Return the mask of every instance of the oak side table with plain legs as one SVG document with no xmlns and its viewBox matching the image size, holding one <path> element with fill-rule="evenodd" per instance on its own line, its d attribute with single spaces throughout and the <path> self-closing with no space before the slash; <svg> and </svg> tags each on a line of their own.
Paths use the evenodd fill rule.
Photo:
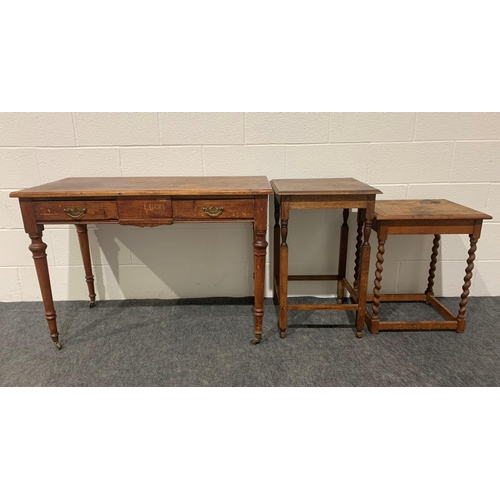
<svg viewBox="0 0 500 500">
<path fill-rule="evenodd" d="M 273 192 L 265 175 L 232 177 L 129 177 L 69 178 L 11 193 L 10 196 L 19 198 L 25 231 L 31 239 L 30 249 L 33 256 L 51 337 L 57 348 L 61 348 L 45 250 L 47 246 L 41 238 L 45 224 L 74 224 L 78 234 L 91 306 L 96 302 L 87 229 L 87 223 L 98 224 L 117 224 L 144 227 L 198 222 L 215 223 L 241 222 L 253 224 L 254 272 L 254 344 L 261 342 L 264 307 L 264 289 L 268 196 Z"/>
<path fill-rule="evenodd" d="M 465 315 L 474 264 L 477 242 L 480 236 L 483 220 L 492 218 L 491 216 L 443 199 L 426 199 L 422 200 L 391 200 L 377 201 L 373 226 L 378 238 L 378 248 L 373 295 L 368 295 L 368 302 L 373 301 L 371 314 L 367 313 L 366 319 L 369 331 L 374 334 L 382 330 L 454 330 L 460 333 L 464 331 L 466 322 Z M 388 236 L 399 234 L 434 234 L 427 288 L 423 294 L 380 294 L 381 287 L 385 245 Z M 436 298 L 433 291 L 439 245 L 441 234 L 468 234 L 470 241 L 467 263 L 458 314 L 456 316 Z M 445 319 L 441 321 L 380 321 L 379 316 L 380 301 L 393 302 L 424 302 L 436 309 Z"/>
<path fill-rule="evenodd" d="M 374 212 L 376 194 L 381 194 L 379 190 L 352 178 L 328 178 L 324 179 L 304 179 L 272 180 L 275 203 L 273 296 L 275 303 L 279 303 L 279 323 L 280 337 L 285 339 L 287 326 L 287 310 L 356 310 L 356 335 L 361 338 L 365 322 L 366 294 L 368 281 L 370 250 L 369 240 Z M 288 247 L 287 242 L 289 214 L 292 209 L 343 209 L 343 224 L 341 225 L 338 275 L 288 275 Z M 337 281 L 337 304 L 288 304 L 288 281 L 316 281 L 327 280 Z M 357 222 L 357 237 L 354 280 L 352 286 L 346 278 L 346 271 L 348 240 L 348 219 L 350 210 L 354 208 L 358 209 Z M 343 303 L 344 289 L 347 289 L 350 295 L 351 303 Z"/>
</svg>

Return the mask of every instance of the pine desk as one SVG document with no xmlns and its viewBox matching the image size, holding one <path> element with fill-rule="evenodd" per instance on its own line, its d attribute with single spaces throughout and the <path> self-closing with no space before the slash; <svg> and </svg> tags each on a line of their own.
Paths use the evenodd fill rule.
<svg viewBox="0 0 500 500">
<path fill-rule="evenodd" d="M 30 249 L 33 256 L 51 337 L 57 348 L 61 349 L 45 250 L 47 246 L 41 238 L 45 224 L 75 224 L 78 235 L 89 293 L 91 307 L 96 303 L 87 230 L 87 223 L 100 224 L 117 224 L 147 227 L 177 223 L 202 222 L 253 222 L 254 274 L 254 345 L 261 341 L 262 330 L 265 264 L 268 195 L 273 193 L 266 176 L 255 177 L 243 176 L 239 177 L 138 177 L 68 178 L 11 193 L 10 196 L 19 198 L 25 231 L 31 239 Z"/>
</svg>

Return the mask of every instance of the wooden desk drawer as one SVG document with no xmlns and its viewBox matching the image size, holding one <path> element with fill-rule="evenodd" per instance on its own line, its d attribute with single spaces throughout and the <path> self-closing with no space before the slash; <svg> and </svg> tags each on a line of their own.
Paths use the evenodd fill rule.
<svg viewBox="0 0 500 500">
<path fill-rule="evenodd" d="M 117 219 L 117 211 L 116 202 L 112 200 L 61 200 L 59 201 L 42 201 L 33 203 L 37 220 L 40 221 L 63 221 L 80 220 L 85 221 L 98 220 Z"/>
<path fill-rule="evenodd" d="M 118 199 L 118 209 L 120 220 L 152 220 L 168 220 L 172 218 L 172 203 L 170 197 L 163 197 L 151 198 L 144 198 Z"/>
<path fill-rule="evenodd" d="M 196 220 L 239 219 L 253 219 L 254 215 L 254 201 L 252 197 L 251 199 L 217 199 L 173 200 L 173 213 L 174 219 Z"/>
</svg>

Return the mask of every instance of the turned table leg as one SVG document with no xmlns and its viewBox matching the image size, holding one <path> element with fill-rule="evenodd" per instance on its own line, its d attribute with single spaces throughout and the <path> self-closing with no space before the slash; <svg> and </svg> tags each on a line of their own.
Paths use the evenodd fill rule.
<svg viewBox="0 0 500 500">
<path fill-rule="evenodd" d="M 372 316 L 371 327 L 370 331 L 375 334 L 379 332 L 379 315 L 378 317 L 380 303 L 382 274 L 383 270 L 384 257 L 385 249 L 385 240 L 378 239 L 378 248 L 376 266 L 374 286 L 373 295 Z"/>
<path fill-rule="evenodd" d="M 274 257 L 273 264 L 273 300 L 275 305 L 279 304 L 279 275 L 280 277 L 279 269 L 280 247 L 280 226 L 279 222 L 280 212 L 280 206 L 279 201 L 277 196 L 275 194 L 274 199 L 274 213 L 275 223 L 274 227 L 273 250 Z"/>
<path fill-rule="evenodd" d="M 77 224 L 76 227 L 77 232 L 84 266 L 85 274 L 85 278 L 87 283 L 89 294 L 90 300 L 89 307 L 94 307 L 95 301 L 96 296 L 94 286 L 94 277 L 92 273 L 91 257 L 90 253 L 88 236 L 87 225 L 85 224 Z"/>
<path fill-rule="evenodd" d="M 357 229 L 356 246 L 355 261 L 354 278 L 353 287 L 356 292 L 358 289 L 361 254 L 361 250 L 363 241 L 363 222 L 361 209 L 358 209 L 357 218 Z"/>
<path fill-rule="evenodd" d="M 48 268 L 46 252 L 47 245 L 42 239 L 43 226 L 37 226 L 38 232 L 28 234 L 32 242 L 29 247 L 33 257 L 45 310 L 45 316 L 48 323 L 51 338 L 57 348 L 61 349 L 62 347 L 59 341 L 59 334 L 57 330 L 56 315 L 53 300 L 49 272 Z"/>
<path fill-rule="evenodd" d="M 429 270 L 428 283 L 427 289 L 425 291 L 426 296 L 434 295 L 433 289 L 436 269 L 439 246 L 441 237 L 439 234 L 435 234 L 434 237 Z"/>
<path fill-rule="evenodd" d="M 251 344 L 260 344 L 263 331 L 264 299 L 265 270 L 266 250 L 268 244 L 266 240 L 267 224 L 267 205 L 268 201 L 267 196 L 255 197 L 255 212 L 253 245 L 254 249 L 254 331 L 255 337 L 252 339 Z"/>
<path fill-rule="evenodd" d="M 366 307 L 368 278 L 370 259 L 370 245 L 369 241 L 370 237 L 373 213 L 373 207 L 367 215 L 367 209 L 360 209 L 361 217 L 364 223 L 363 243 L 361 249 L 360 275 L 357 293 L 358 305 L 356 320 L 356 335 L 358 338 L 362 338 L 366 312 Z"/>
<path fill-rule="evenodd" d="M 288 205 L 282 202 L 281 209 L 281 234 L 280 257 L 280 268 L 279 275 L 280 279 L 279 290 L 279 322 L 280 338 L 286 338 L 287 318 L 287 308 L 288 286 L 288 247 L 287 243 L 289 210 Z"/>
<path fill-rule="evenodd" d="M 460 333 L 464 331 L 465 327 L 466 321 L 464 317 L 466 312 L 466 307 L 468 302 L 469 290 L 473 273 L 472 272 L 474 267 L 475 253 L 477 249 L 477 243 L 478 239 L 473 237 L 473 235 L 470 235 L 470 248 L 468 252 L 467 266 L 465 270 L 466 273 L 464 279 L 463 291 L 461 297 L 461 301 L 459 305 L 459 312 L 457 317 L 458 323 L 456 331 Z"/>
<path fill-rule="evenodd" d="M 348 233 L 349 235 L 348 218 L 350 213 L 350 209 L 343 209 L 343 223 L 341 227 L 339 254 L 338 274 L 337 289 L 337 303 L 342 305 L 344 294 L 344 283 L 343 281 L 346 275 L 347 252 L 348 248 Z"/>
</svg>

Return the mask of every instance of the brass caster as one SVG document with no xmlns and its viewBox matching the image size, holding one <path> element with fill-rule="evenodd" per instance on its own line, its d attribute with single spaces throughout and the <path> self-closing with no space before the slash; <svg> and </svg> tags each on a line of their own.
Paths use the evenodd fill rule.
<svg viewBox="0 0 500 500">
<path fill-rule="evenodd" d="M 343 304 L 343 299 L 341 298 L 337 298 L 337 304 Z"/>
<path fill-rule="evenodd" d="M 61 350 L 62 348 L 62 346 L 60 342 L 59 341 L 55 341 L 54 344 L 58 350 Z"/>
<path fill-rule="evenodd" d="M 280 330 L 280 338 L 286 338 L 287 334 L 286 335 L 286 330 Z"/>
<path fill-rule="evenodd" d="M 89 304 L 89 308 L 91 308 L 95 307 L 95 301 L 91 300 Z"/>
<path fill-rule="evenodd" d="M 363 332 L 361 331 L 357 331 L 356 333 L 356 337 L 358 338 L 362 338 L 363 336 Z"/>
<path fill-rule="evenodd" d="M 255 334 L 255 338 L 250 341 L 251 346 L 252 345 L 256 345 L 260 343 L 261 341 L 261 334 Z"/>
</svg>

